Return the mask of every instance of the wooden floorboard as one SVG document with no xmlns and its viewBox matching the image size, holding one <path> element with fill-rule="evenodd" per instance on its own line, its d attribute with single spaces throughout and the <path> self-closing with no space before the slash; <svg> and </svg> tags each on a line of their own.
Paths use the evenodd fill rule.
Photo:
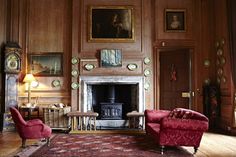
<svg viewBox="0 0 236 157">
<path fill-rule="evenodd" d="M 203 137 L 202 138 L 201 144 L 198 151 L 194 156 L 197 157 L 236 157 L 236 137 L 234 136 L 225 135 L 221 134 L 213 133 L 204 133 Z M 21 150 L 21 140 L 17 133 L 13 132 L 3 132 L 5 133 L 0 133 L 0 157 L 10 157 L 14 156 L 14 154 L 20 150 Z M 98 131 L 94 132 L 80 132 L 83 133 L 98 133 L 102 134 L 113 133 L 128 133 L 125 131 Z M 183 148 L 192 153 L 194 152 L 193 148 L 191 147 L 183 147 Z M 36 140 L 27 140 L 27 145 L 30 145 L 38 141 Z M 131 132 L 130 130 L 129 134 L 144 134 L 144 132 L 136 131 Z"/>
</svg>

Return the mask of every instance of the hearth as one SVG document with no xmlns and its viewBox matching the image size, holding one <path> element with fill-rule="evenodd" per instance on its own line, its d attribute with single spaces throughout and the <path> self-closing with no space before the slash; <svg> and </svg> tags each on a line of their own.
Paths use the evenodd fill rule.
<svg viewBox="0 0 236 157">
<path fill-rule="evenodd" d="M 85 112 L 90 111 L 96 111 L 99 113 L 99 117 L 97 119 L 97 127 L 128 127 L 128 118 L 126 117 L 126 113 L 135 110 L 139 112 L 143 112 L 145 108 L 144 103 L 144 89 L 143 87 L 144 77 L 140 76 L 84 76 L 80 76 L 80 92 L 81 94 L 78 107 L 81 111 Z M 110 90 L 107 86 L 113 85 L 115 89 L 115 93 L 111 92 L 106 92 Z M 116 95 L 114 100 L 112 96 L 109 100 L 110 95 Z M 140 120 L 140 125 L 142 122 Z"/>
</svg>

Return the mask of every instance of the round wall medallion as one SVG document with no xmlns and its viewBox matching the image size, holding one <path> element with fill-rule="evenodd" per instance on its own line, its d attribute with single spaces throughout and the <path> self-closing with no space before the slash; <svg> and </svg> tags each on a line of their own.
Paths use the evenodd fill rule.
<svg viewBox="0 0 236 157">
<path fill-rule="evenodd" d="M 227 80 L 225 76 L 221 77 L 221 82 L 226 83 Z"/>
<path fill-rule="evenodd" d="M 78 58 L 74 57 L 71 59 L 71 63 L 73 64 L 77 64 L 79 62 Z"/>
<path fill-rule="evenodd" d="M 204 80 L 205 85 L 206 84 L 210 84 L 210 79 L 208 78 Z"/>
<path fill-rule="evenodd" d="M 150 88 L 150 83 L 149 82 L 145 82 L 144 85 L 144 89 L 147 90 Z"/>
<path fill-rule="evenodd" d="M 220 42 L 222 46 L 226 43 L 225 42 L 224 38 L 221 38 Z"/>
<path fill-rule="evenodd" d="M 223 74 L 223 69 L 221 68 L 220 67 L 217 71 L 218 76 L 222 76 Z"/>
<path fill-rule="evenodd" d="M 215 47 L 218 48 L 220 44 L 219 45 L 219 41 L 216 41 L 215 43 Z"/>
<path fill-rule="evenodd" d="M 132 64 L 128 64 L 127 67 L 130 71 L 132 71 L 136 69 L 137 69 L 138 65 L 137 67 L 137 64 L 130 63 Z"/>
<path fill-rule="evenodd" d="M 52 82 L 52 86 L 55 87 L 57 87 L 61 85 L 59 80 L 53 80 Z"/>
<path fill-rule="evenodd" d="M 144 64 L 148 65 L 149 63 L 150 65 L 151 59 L 149 57 L 145 57 L 144 60 Z"/>
<path fill-rule="evenodd" d="M 79 85 L 77 82 L 73 82 L 71 85 L 71 88 L 74 89 L 78 89 Z"/>
<path fill-rule="evenodd" d="M 91 64 L 85 64 L 85 66 L 84 66 L 87 71 L 89 71 L 95 68 L 95 65 Z"/>
<path fill-rule="evenodd" d="M 71 74 L 73 77 L 78 76 L 79 73 L 78 70 L 74 69 L 71 71 Z"/>
<path fill-rule="evenodd" d="M 220 59 L 220 64 L 223 65 L 226 63 L 225 57 L 222 56 Z"/>
<path fill-rule="evenodd" d="M 221 82 L 221 78 L 219 77 L 217 77 L 217 83 L 220 84 Z"/>
<path fill-rule="evenodd" d="M 204 60 L 204 65 L 205 67 L 209 67 L 210 65 L 210 61 L 207 59 Z"/>
<path fill-rule="evenodd" d="M 145 69 L 144 72 L 144 76 L 146 76 L 146 77 L 150 75 L 151 75 L 151 70 L 149 69 Z"/>
<path fill-rule="evenodd" d="M 223 51 L 220 47 L 217 51 L 217 55 L 220 56 L 223 54 Z"/>
</svg>

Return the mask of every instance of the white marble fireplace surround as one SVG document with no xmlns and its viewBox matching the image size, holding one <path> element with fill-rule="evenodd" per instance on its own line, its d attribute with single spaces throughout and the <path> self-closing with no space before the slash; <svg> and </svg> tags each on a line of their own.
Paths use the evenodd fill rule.
<svg viewBox="0 0 236 157">
<path fill-rule="evenodd" d="M 142 76 L 80 76 L 80 102 L 80 106 L 79 107 L 82 112 L 86 112 L 92 110 L 92 98 L 91 85 L 108 84 L 116 84 L 114 85 L 122 84 L 137 85 L 137 100 L 137 104 L 136 104 L 138 112 L 144 112 L 145 108 L 144 83 L 144 77 Z M 97 120 L 97 126 L 114 127 L 123 127 L 128 125 L 128 122 L 125 120 Z M 139 123 L 141 124 L 141 120 Z"/>
</svg>

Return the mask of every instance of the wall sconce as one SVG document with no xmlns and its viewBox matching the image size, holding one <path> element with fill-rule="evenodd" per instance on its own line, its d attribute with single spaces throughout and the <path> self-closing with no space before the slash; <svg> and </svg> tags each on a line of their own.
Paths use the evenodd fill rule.
<svg viewBox="0 0 236 157">
<path fill-rule="evenodd" d="M 23 80 L 24 83 L 28 83 L 28 103 L 30 103 L 31 99 L 31 83 L 34 81 L 36 81 L 35 77 L 31 74 L 26 74 Z"/>
</svg>

